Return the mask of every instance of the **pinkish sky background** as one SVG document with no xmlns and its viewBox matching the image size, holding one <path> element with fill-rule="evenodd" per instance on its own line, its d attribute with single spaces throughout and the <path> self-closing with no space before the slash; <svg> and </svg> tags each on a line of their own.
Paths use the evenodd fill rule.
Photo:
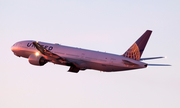
<svg viewBox="0 0 180 108">
<path fill-rule="evenodd" d="M 166 1 L 162 0 L 156 0 L 146 1 L 138 0 L 134 1 L 110 0 L 93 0 L 89 1 L 77 0 L 68 0 L 64 1 L 58 0 L 0 0 L 0 46 L 1 50 L 0 57 L 0 108 L 180 108 L 180 71 L 179 67 L 180 63 L 180 13 L 179 0 Z M 142 57 L 167 56 L 167 59 L 144 61 L 148 63 L 160 63 L 171 64 L 171 67 L 149 67 L 145 69 L 136 70 L 112 73 L 104 73 L 93 70 L 82 71 L 77 74 L 67 72 L 69 67 L 49 63 L 42 67 L 39 67 L 29 64 L 27 59 L 16 57 L 11 51 L 11 47 L 15 42 L 25 40 L 34 40 L 55 43 L 59 43 L 65 45 L 118 54 L 123 54 L 147 29 L 154 30 L 144 52 Z"/>
</svg>

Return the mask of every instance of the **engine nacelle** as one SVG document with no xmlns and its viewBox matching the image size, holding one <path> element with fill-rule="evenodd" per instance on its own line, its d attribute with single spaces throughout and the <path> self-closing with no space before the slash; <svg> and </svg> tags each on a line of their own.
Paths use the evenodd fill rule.
<svg viewBox="0 0 180 108">
<path fill-rule="evenodd" d="M 47 63 L 47 61 L 43 56 L 34 54 L 31 54 L 28 59 L 29 63 L 33 65 L 42 66 Z"/>
</svg>

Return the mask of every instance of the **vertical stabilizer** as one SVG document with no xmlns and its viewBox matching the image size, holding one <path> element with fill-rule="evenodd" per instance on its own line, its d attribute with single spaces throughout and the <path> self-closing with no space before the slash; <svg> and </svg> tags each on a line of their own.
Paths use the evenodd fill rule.
<svg viewBox="0 0 180 108">
<path fill-rule="evenodd" d="M 123 54 L 123 56 L 129 58 L 134 59 L 139 61 L 144 50 L 147 43 L 152 32 L 151 30 L 147 30 L 133 45 Z"/>
</svg>

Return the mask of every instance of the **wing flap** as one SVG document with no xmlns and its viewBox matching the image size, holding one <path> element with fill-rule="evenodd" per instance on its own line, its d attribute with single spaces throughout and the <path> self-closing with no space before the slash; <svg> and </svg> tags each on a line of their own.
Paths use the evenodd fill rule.
<svg viewBox="0 0 180 108">
<path fill-rule="evenodd" d="M 69 72 L 71 72 L 78 73 L 79 71 L 81 69 L 73 65 L 72 66 L 71 65 L 68 71 Z"/>
</svg>

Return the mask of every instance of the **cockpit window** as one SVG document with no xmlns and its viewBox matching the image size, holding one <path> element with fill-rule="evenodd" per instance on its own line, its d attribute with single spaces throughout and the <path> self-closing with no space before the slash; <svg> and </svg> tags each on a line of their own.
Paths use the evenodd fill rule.
<svg viewBox="0 0 180 108">
<path fill-rule="evenodd" d="M 16 42 L 15 44 L 12 46 L 16 46 Z"/>
<path fill-rule="evenodd" d="M 16 43 L 12 46 L 19 46 L 19 43 Z"/>
</svg>

